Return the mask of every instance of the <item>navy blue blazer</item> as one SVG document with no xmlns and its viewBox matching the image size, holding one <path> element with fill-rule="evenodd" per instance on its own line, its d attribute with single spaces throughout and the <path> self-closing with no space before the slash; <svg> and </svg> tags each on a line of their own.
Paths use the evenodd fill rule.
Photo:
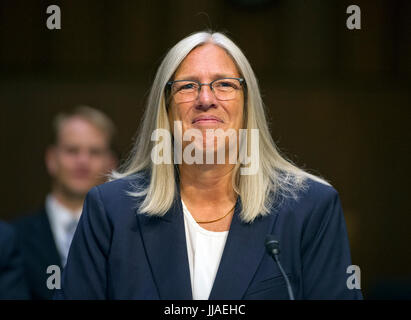
<svg viewBox="0 0 411 320">
<path fill-rule="evenodd" d="M 147 185 L 150 177 L 146 174 L 138 178 L 134 176 L 109 182 L 91 189 L 86 198 L 82 215 L 69 252 L 68 261 L 63 273 L 62 288 L 56 292 L 55 299 L 192 299 L 192 295 L 182 207 L 178 184 L 176 182 L 178 192 L 173 205 L 163 217 L 151 217 L 138 213 L 138 204 L 142 201 L 125 194 L 135 185 Z M 347 268 L 351 263 L 349 244 L 345 223 L 338 193 L 330 186 L 309 179 L 307 191 L 301 192 L 298 201 L 287 197 L 267 216 L 258 218 L 251 224 L 242 222 L 239 217 L 242 200 L 238 197 L 222 257 L 210 295 L 209 300 L 270 299 L 289 299 L 285 282 L 275 262 L 266 252 L 264 245 L 266 234 L 275 234 L 279 240 L 281 249 L 280 260 L 285 271 L 289 277 L 296 299 L 362 299 L 361 290 L 347 288 Z"/>
<path fill-rule="evenodd" d="M 54 292 L 47 288 L 47 278 L 51 275 L 46 272 L 49 265 L 58 265 L 61 269 L 61 258 L 58 252 L 54 239 L 47 213 L 45 208 L 42 208 L 35 212 L 18 219 L 13 224 L 16 231 L 23 256 L 24 273 L 29 290 L 31 299 L 37 300 L 52 299 Z"/>
<path fill-rule="evenodd" d="M 17 238 L 12 226 L 0 221 L 0 300 L 5 299 L 9 300 L 14 299 L 29 299 L 29 293 L 24 276 L 23 259 L 17 243 Z"/>
</svg>

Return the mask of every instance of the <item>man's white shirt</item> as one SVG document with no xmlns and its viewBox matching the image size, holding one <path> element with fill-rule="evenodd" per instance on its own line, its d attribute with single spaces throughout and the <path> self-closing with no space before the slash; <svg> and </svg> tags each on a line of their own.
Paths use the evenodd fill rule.
<svg viewBox="0 0 411 320">
<path fill-rule="evenodd" d="M 46 210 L 50 223 L 50 225 L 57 249 L 61 257 L 62 261 L 62 266 L 65 266 L 69 249 L 74 232 L 80 218 L 82 210 L 72 211 L 62 205 L 53 195 L 49 194 L 46 198 Z"/>
</svg>

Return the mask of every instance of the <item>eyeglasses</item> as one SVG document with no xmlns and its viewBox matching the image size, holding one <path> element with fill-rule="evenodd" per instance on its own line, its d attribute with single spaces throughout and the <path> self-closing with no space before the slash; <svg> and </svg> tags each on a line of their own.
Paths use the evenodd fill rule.
<svg viewBox="0 0 411 320">
<path fill-rule="evenodd" d="M 175 99 L 175 103 L 180 103 L 193 101 L 197 99 L 200 92 L 202 86 L 209 86 L 217 99 L 222 101 L 234 99 L 239 91 L 245 84 L 245 79 L 241 78 L 220 78 L 222 79 L 217 79 L 209 83 L 200 83 L 199 81 L 191 80 L 181 80 L 169 81 L 167 85 Z"/>
</svg>

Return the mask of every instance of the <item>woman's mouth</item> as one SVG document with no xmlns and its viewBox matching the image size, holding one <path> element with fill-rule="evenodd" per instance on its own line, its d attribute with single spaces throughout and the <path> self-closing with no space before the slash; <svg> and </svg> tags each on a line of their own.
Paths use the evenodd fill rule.
<svg viewBox="0 0 411 320">
<path fill-rule="evenodd" d="M 193 119 L 192 124 L 208 124 L 219 123 L 223 123 L 223 120 L 215 116 L 208 115 L 206 116 L 200 116 Z"/>
</svg>

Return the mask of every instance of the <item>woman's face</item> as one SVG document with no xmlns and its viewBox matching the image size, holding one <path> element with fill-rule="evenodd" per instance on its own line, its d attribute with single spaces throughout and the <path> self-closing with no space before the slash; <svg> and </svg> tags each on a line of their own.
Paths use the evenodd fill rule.
<svg viewBox="0 0 411 320">
<path fill-rule="evenodd" d="M 171 128 L 173 128 L 173 121 L 182 121 L 182 135 L 189 129 L 198 129 L 202 132 L 204 141 L 203 148 L 206 142 L 206 129 L 234 129 L 238 136 L 238 131 L 242 126 L 243 117 L 244 97 L 243 88 L 238 89 L 232 99 L 228 100 L 220 100 L 216 98 L 209 86 L 202 86 L 197 99 L 187 102 L 181 102 L 176 95 L 172 95 L 169 110 L 169 116 Z M 195 80 L 201 83 L 209 83 L 214 80 L 228 77 L 235 78 L 241 77 L 236 66 L 231 57 L 227 54 L 225 50 L 213 44 L 206 44 L 192 50 L 183 61 L 180 65 L 175 74 L 174 80 Z M 210 119 L 209 116 L 217 117 L 217 120 Z M 183 146 L 189 142 L 183 142 Z"/>
</svg>

